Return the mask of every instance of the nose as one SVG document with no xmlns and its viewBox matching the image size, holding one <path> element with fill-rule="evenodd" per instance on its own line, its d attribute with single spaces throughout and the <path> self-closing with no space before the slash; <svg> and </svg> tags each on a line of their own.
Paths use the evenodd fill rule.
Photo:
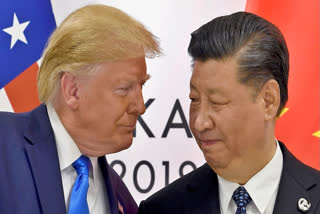
<svg viewBox="0 0 320 214">
<path fill-rule="evenodd" d="M 193 121 L 195 130 L 198 132 L 203 132 L 209 129 L 215 128 L 214 127 L 215 125 L 213 120 L 210 116 L 209 112 L 207 111 L 209 110 L 204 107 L 200 107 L 200 109 L 196 112 L 190 112 L 190 118 L 194 117 Z M 195 115 L 192 115 L 193 114 Z"/>
<path fill-rule="evenodd" d="M 140 115 L 144 114 L 146 109 L 145 106 L 143 97 L 141 88 L 131 97 L 132 101 L 129 107 L 129 108 L 128 112 L 133 114 Z"/>
</svg>

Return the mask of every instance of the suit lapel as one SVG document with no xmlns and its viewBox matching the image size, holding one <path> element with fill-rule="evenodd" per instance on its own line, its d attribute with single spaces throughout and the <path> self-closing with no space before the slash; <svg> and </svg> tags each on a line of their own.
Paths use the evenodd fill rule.
<svg viewBox="0 0 320 214">
<path fill-rule="evenodd" d="M 103 156 L 98 158 L 99 165 L 102 171 L 102 172 L 107 190 L 109 202 L 110 210 L 111 214 L 117 214 L 119 213 L 118 206 L 118 199 L 114 188 L 117 188 L 116 182 L 114 180 L 111 175 L 110 170 L 110 166 L 109 166 L 105 157 L 106 156 Z"/>
<path fill-rule="evenodd" d="M 311 175 L 309 170 L 306 170 L 306 166 L 305 166 L 294 157 L 286 148 L 281 142 L 279 142 L 283 155 L 284 163 L 276 201 L 273 214 L 293 213 L 302 213 L 298 208 L 298 202 L 300 198 L 304 198 L 311 202 L 311 207 L 307 213 L 315 213 L 313 210 L 319 202 L 320 197 L 314 197 L 310 194 L 309 190 L 313 189 L 317 184 L 317 183 Z"/>
<path fill-rule="evenodd" d="M 55 141 L 45 105 L 42 105 L 30 113 L 30 122 L 25 131 L 25 138 L 29 140 L 30 144 L 26 146 L 26 151 L 30 164 L 41 207 L 43 213 L 48 214 L 65 214 L 66 212 L 61 176 L 58 157 Z"/>
<path fill-rule="evenodd" d="M 306 190 L 304 189 L 299 185 L 298 186 L 296 182 L 287 172 L 283 171 L 282 176 L 280 183 L 276 201 L 273 213 L 275 214 L 292 213 L 298 213 L 298 211 L 297 207 L 299 198 L 304 198 L 308 199 L 308 196 Z"/>
<path fill-rule="evenodd" d="M 197 173 L 198 178 L 186 184 L 187 192 L 189 192 L 190 196 L 188 196 L 189 203 L 184 204 L 184 213 L 201 214 L 205 213 L 216 214 L 220 214 L 220 204 L 219 197 L 218 180 L 216 175 L 206 163 L 201 170 L 201 172 Z"/>
</svg>

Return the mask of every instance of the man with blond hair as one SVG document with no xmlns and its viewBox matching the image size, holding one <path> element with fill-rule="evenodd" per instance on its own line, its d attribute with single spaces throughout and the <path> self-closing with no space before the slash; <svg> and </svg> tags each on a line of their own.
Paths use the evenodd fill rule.
<svg viewBox="0 0 320 214">
<path fill-rule="evenodd" d="M 149 77 L 146 71 L 145 57 L 152 58 L 160 53 L 158 43 L 154 36 L 140 23 L 118 9 L 102 5 L 90 5 L 77 10 L 67 17 L 59 27 L 53 32 L 43 53 L 43 59 L 38 75 L 38 87 L 39 97 L 43 104 L 29 112 L 19 114 L 0 112 L 0 170 L 0 209 L 2 214 L 37 213 L 51 214 L 128 213 L 137 213 L 137 205 L 122 180 L 108 164 L 104 155 L 127 149 L 131 145 L 133 138 L 133 132 L 138 116 L 144 113 L 145 109 L 142 93 L 142 87 Z"/>
</svg>

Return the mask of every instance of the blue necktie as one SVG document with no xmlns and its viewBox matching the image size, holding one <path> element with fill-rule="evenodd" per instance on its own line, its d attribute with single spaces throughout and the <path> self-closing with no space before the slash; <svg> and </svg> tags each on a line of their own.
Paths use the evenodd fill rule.
<svg viewBox="0 0 320 214">
<path fill-rule="evenodd" d="M 68 214 L 89 214 L 89 210 L 87 200 L 87 195 L 89 184 L 89 172 L 91 164 L 90 163 L 90 159 L 87 157 L 82 155 L 79 159 L 78 159 L 72 164 L 78 175 L 78 176 L 74 184 L 72 189 L 71 196 L 69 204 L 69 209 Z"/>
<path fill-rule="evenodd" d="M 234 192 L 232 196 L 232 197 L 236 204 L 237 205 L 237 209 L 235 214 L 246 214 L 246 207 L 251 201 L 252 200 L 250 196 L 246 190 L 243 186 L 239 186 Z"/>
</svg>

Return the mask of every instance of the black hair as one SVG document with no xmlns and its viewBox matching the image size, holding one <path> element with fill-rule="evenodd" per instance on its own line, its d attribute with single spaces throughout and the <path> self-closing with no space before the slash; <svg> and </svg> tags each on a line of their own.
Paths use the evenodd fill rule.
<svg viewBox="0 0 320 214">
<path fill-rule="evenodd" d="M 237 62 L 239 70 L 238 75 L 240 82 L 252 86 L 256 87 L 257 91 L 261 89 L 265 82 L 271 79 L 276 80 L 279 85 L 280 91 L 280 103 L 278 111 L 278 116 L 288 100 L 288 88 L 289 62 L 289 56 L 287 46 L 284 38 L 281 32 L 276 26 L 265 19 L 254 14 L 246 12 L 238 12 L 230 15 L 218 17 L 205 24 L 191 34 L 191 40 L 188 49 L 188 51 L 194 61 L 205 61 L 209 59 L 220 60 L 230 57 L 237 57 Z"/>
</svg>

